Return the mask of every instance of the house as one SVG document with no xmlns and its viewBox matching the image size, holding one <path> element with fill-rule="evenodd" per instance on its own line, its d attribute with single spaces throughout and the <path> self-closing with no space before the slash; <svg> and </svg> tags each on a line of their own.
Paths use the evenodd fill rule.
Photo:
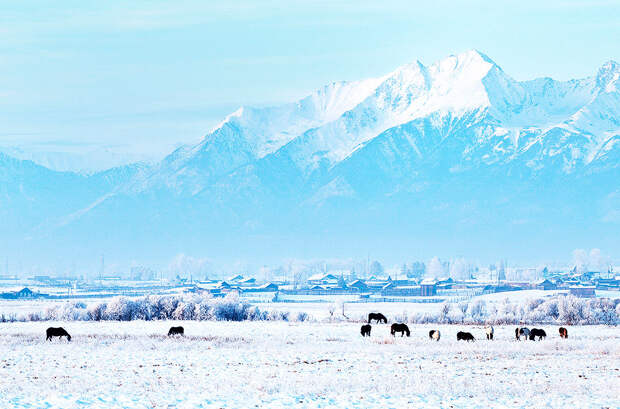
<svg viewBox="0 0 620 409">
<path fill-rule="evenodd" d="M 352 289 L 356 289 L 360 291 L 361 292 L 366 292 L 370 289 L 369 288 L 364 281 L 360 280 L 355 280 L 348 285 L 348 287 Z"/>
<path fill-rule="evenodd" d="M 372 276 L 372 277 L 365 281 L 365 283 L 370 291 L 381 291 L 385 286 L 386 285 L 392 282 L 391 277 L 384 277 L 386 278 Z"/>
<path fill-rule="evenodd" d="M 246 278 L 239 280 L 238 283 L 241 286 L 255 286 L 256 282 L 256 279 L 254 278 Z"/>
<path fill-rule="evenodd" d="M 316 285 L 338 285 L 338 277 L 332 274 L 326 274 L 320 273 L 311 276 L 307 279 L 307 283 L 311 286 Z"/>
<path fill-rule="evenodd" d="M 607 279 L 601 278 L 596 280 L 596 289 L 603 290 L 618 290 L 620 287 L 620 280 L 616 279 Z"/>
<path fill-rule="evenodd" d="M 535 288 L 539 290 L 546 290 L 544 291 L 551 290 L 555 290 L 557 289 L 557 285 L 552 282 L 548 279 L 544 279 L 539 281 L 535 283 Z"/>
<path fill-rule="evenodd" d="M 43 296 L 43 294 L 33 292 L 33 291 L 26 287 L 18 291 L 7 292 L 3 293 L 0 294 L 0 298 L 7 299 L 24 299 L 35 298 Z"/>
<path fill-rule="evenodd" d="M 219 282 L 211 282 L 209 283 L 201 282 L 187 288 L 183 291 L 190 293 L 209 293 L 215 296 L 222 295 L 222 288 Z"/>
<path fill-rule="evenodd" d="M 587 298 L 596 296 L 595 291 L 595 286 L 571 286 L 570 289 L 570 294 L 575 296 L 578 297 L 582 297 Z"/>
<path fill-rule="evenodd" d="M 383 296 L 422 296 L 421 290 L 421 286 L 416 285 L 398 286 L 393 283 L 389 283 L 382 289 L 381 294 Z"/>
<path fill-rule="evenodd" d="M 276 292 L 278 291 L 278 287 L 276 284 L 272 283 L 267 283 L 260 286 L 244 288 L 243 291 L 246 292 Z"/>
<path fill-rule="evenodd" d="M 437 293 L 437 284 L 436 280 L 432 279 L 424 279 L 420 284 L 421 289 L 420 291 L 420 295 L 423 296 L 435 296 Z"/>
<path fill-rule="evenodd" d="M 237 275 L 229 277 L 226 281 L 233 283 L 241 282 L 245 278 L 241 275 Z"/>
<path fill-rule="evenodd" d="M 439 279 L 436 284 L 437 288 L 440 289 L 444 290 L 448 289 L 452 289 L 455 282 L 451 277 L 440 279 Z"/>
<path fill-rule="evenodd" d="M 229 290 L 234 287 L 226 281 L 222 281 L 216 284 L 217 288 L 221 289 L 222 290 Z"/>
</svg>

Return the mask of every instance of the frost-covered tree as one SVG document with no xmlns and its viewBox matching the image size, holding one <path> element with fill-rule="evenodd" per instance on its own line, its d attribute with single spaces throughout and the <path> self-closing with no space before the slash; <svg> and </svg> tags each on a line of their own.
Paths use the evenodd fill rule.
<svg viewBox="0 0 620 409">
<path fill-rule="evenodd" d="M 123 297 L 115 297 L 108 303 L 106 308 L 105 315 L 107 320 L 128 321 L 132 319 L 132 310 L 133 304 L 127 298 Z"/>
<path fill-rule="evenodd" d="M 427 267 L 426 270 L 425 277 L 430 278 L 438 278 L 442 276 L 443 276 L 444 272 L 443 265 L 438 257 L 433 257 L 429 262 Z"/>
<path fill-rule="evenodd" d="M 456 258 L 450 262 L 449 267 L 449 276 L 456 280 L 464 280 L 469 279 L 469 266 L 464 258 Z"/>
<path fill-rule="evenodd" d="M 558 298 L 558 321 L 564 324 L 573 325 L 578 324 L 585 320 L 585 302 L 581 299 L 580 299 L 570 295 Z"/>
<path fill-rule="evenodd" d="M 441 304 L 440 312 L 439 321 L 443 323 L 450 323 L 450 319 L 451 305 L 450 303 L 445 302 Z"/>
<path fill-rule="evenodd" d="M 573 261 L 575 268 L 578 273 L 582 273 L 587 272 L 588 268 L 588 256 L 587 252 L 583 249 L 575 249 L 573 252 Z"/>
<path fill-rule="evenodd" d="M 172 315 L 172 318 L 178 320 L 193 320 L 195 317 L 194 312 L 195 314 L 195 304 L 190 301 L 188 302 L 179 302 L 175 310 Z"/>
<path fill-rule="evenodd" d="M 91 305 L 90 305 L 87 310 L 88 318 L 86 319 L 93 321 L 99 321 L 105 319 L 105 312 L 107 308 L 107 304 L 105 303 L 95 303 Z"/>
<path fill-rule="evenodd" d="M 476 321 L 482 321 L 486 315 L 486 302 L 483 300 L 478 299 L 473 302 L 469 308 L 469 313 L 472 318 Z"/>
<path fill-rule="evenodd" d="M 379 276 L 383 274 L 384 273 L 384 269 L 381 263 L 380 262 L 375 260 L 375 261 L 372 262 L 370 266 L 370 274 L 372 275 Z"/>
</svg>

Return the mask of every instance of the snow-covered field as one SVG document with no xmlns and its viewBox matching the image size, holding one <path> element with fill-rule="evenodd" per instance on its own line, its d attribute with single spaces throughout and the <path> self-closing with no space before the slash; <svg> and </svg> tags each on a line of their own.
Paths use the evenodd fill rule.
<svg viewBox="0 0 620 409">
<path fill-rule="evenodd" d="M 374 325 L 371 338 L 361 338 L 358 323 L 216 322 L 132 321 L 128 322 L 0 323 L 0 408 L 62 408 L 85 407 L 101 408 L 120 407 L 130 408 L 259 407 L 439 407 L 620 407 L 620 330 L 616 327 L 569 327 L 569 340 L 559 339 L 557 327 L 547 326 L 548 339 L 540 342 L 515 342 L 513 327 L 496 328 L 496 341 L 485 341 L 482 327 L 411 325 L 412 337 L 391 338 L 388 325 Z M 64 326 L 73 336 L 72 341 L 44 341 L 45 327 Z M 184 325 L 186 337 L 171 340 L 164 335 L 171 325 Z M 479 339 L 474 343 L 456 343 L 455 333 L 465 328 Z M 443 336 L 438 343 L 427 339 L 429 328 L 439 328 Z"/>
</svg>

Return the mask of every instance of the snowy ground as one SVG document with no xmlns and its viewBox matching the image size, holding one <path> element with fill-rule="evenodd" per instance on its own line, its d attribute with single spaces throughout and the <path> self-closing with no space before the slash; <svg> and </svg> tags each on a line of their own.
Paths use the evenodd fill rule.
<svg viewBox="0 0 620 409">
<path fill-rule="evenodd" d="M 395 407 L 620 407 L 620 329 L 613 327 L 569 327 L 569 340 L 558 339 L 557 327 L 546 326 L 549 338 L 541 342 L 515 342 L 513 327 L 496 328 L 496 341 L 485 341 L 482 327 L 467 327 L 479 340 L 474 343 L 457 343 L 454 336 L 461 326 L 434 326 L 442 331 L 442 339 L 437 343 L 426 339 L 430 326 L 411 325 L 411 338 L 391 338 L 388 325 L 373 325 L 372 337 L 366 340 L 359 335 L 359 324 L 345 323 L 227 322 L 133 322 L 5 323 L 0 325 L 0 408 L 63 408 L 86 407 L 100 408 L 121 407 L 131 408 L 258 407 Z M 51 325 L 63 325 L 73 336 L 72 342 L 60 341 L 44 342 L 44 330 Z M 185 338 L 169 339 L 163 335 L 172 324 L 184 325 L 186 332 Z"/>
</svg>

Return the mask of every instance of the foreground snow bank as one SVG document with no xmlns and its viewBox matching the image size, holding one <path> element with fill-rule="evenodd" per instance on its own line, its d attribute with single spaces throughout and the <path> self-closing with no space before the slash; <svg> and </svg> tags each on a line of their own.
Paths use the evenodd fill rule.
<svg viewBox="0 0 620 409">
<path fill-rule="evenodd" d="M 568 340 L 560 339 L 556 327 L 547 326 L 548 339 L 538 342 L 514 341 L 514 327 L 495 327 L 495 341 L 484 341 L 484 328 L 476 326 L 467 327 L 479 341 L 472 343 L 456 343 L 455 334 L 463 327 L 455 325 L 411 325 L 411 338 L 390 337 L 388 325 L 373 325 L 371 338 L 361 338 L 358 324 L 349 323 L 223 322 L 133 322 L 0 323 L 0 407 L 7 408 L 150 408 L 175 407 L 179 408 L 318 407 L 366 408 L 371 407 L 620 407 L 620 333 L 616 327 L 590 326 L 570 326 Z M 50 325 L 65 327 L 73 337 L 72 342 L 44 340 L 45 328 Z M 185 326 L 186 337 L 172 339 L 165 336 L 169 327 L 178 324 Z M 428 330 L 440 329 L 442 336 L 439 342 L 429 341 Z"/>
</svg>

